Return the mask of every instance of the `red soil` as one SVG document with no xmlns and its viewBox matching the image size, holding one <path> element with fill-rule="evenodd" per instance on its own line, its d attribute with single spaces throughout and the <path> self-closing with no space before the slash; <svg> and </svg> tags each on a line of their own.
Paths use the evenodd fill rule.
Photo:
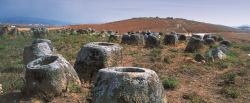
<svg viewBox="0 0 250 103">
<path fill-rule="evenodd" d="M 104 29 L 106 31 L 110 30 L 117 31 L 120 33 L 125 33 L 129 31 L 135 31 L 133 32 L 147 30 L 159 32 L 161 31 L 165 33 L 168 33 L 172 31 L 175 31 L 179 33 L 186 33 L 186 29 L 189 32 L 197 33 L 198 32 L 221 32 L 221 30 L 220 29 L 216 29 L 219 25 L 210 24 L 199 22 L 187 20 L 173 19 L 152 18 L 151 18 L 134 18 L 132 19 L 119 21 L 101 24 L 83 24 L 66 26 L 66 28 L 75 28 L 76 30 L 80 29 L 84 29 L 89 28 L 94 29 L 99 32 Z M 236 29 L 229 27 L 224 26 L 220 26 L 222 29 L 223 27 L 224 32 L 247 32 L 245 31 Z"/>
</svg>

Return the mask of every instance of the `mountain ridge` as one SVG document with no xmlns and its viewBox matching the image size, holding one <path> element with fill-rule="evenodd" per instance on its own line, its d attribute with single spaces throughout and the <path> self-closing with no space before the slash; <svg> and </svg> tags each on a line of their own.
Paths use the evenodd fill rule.
<svg viewBox="0 0 250 103">
<path fill-rule="evenodd" d="M 50 20 L 41 18 L 25 17 L 11 17 L 9 18 L 2 18 L 1 17 L 0 22 L 6 24 L 6 23 L 13 24 L 26 24 L 26 25 L 30 24 L 34 25 L 35 24 L 52 25 L 54 25 L 65 26 L 75 24 L 77 23 L 65 22 L 54 20 Z"/>
</svg>

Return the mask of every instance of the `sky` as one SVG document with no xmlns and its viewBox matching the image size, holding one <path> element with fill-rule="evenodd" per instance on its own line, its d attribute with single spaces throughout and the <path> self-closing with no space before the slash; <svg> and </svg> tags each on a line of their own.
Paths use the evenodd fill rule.
<svg viewBox="0 0 250 103">
<path fill-rule="evenodd" d="M 122 20 L 130 19 L 136 17 L 155 17 L 157 16 L 161 18 L 171 17 L 178 18 L 183 18 L 196 21 L 214 24 L 217 24 L 229 26 L 239 26 L 247 24 L 250 25 L 250 0 L 0 0 L 0 18 L 16 17 L 17 16 L 28 17 L 41 18 L 51 20 L 56 20 L 66 22 L 70 22 L 78 24 L 94 24 L 112 22 Z"/>
</svg>

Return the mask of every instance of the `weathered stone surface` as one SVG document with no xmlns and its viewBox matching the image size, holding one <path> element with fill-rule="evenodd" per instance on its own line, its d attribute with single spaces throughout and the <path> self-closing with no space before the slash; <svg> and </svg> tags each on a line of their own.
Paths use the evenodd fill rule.
<svg viewBox="0 0 250 103">
<path fill-rule="evenodd" d="M 217 37 L 216 36 L 212 36 L 212 38 L 216 41 L 217 41 Z"/>
<path fill-rule="evenodd" d="M 57 51 L 55 48 L 55 46 L 54 48 L 51 42 L 51 40 L 45 39 L 35 39 L 32 43 L 32 45 L 39 43 L 45 42 L 49 45 L 50 49 L 53 53 L 56 53 Z"/>
<path fill-rule="evenodd" d="M 15 28 L 11 30 L 11 34 L 12 36 L 16 36 L 17 34 L 17 30 L 18 32 L 17 28 Z"/>
<path fill-rule="evenodd" d="M 176 32 L 175 31 L 171 31 L 170 34 L 176 34 Z"/>
<path fill-rule="evenodd" d="M 101 32 L 101 33 L 105 33 L 105 32 L 104 28 Z"/>
<path fill-rule="evenodd" d="M 0 32 L 0 36 L 5 35 L 7 36 L 8 34 L 8 27 L 2 27 Z"/>
<path fill-rule="evenodd" d="M 57 28 L 56 33 L 61 33 L 61 31 L 62 30 L 58 29 Z"/>
<path fill-rule="evenodd" d="M 60 93 L 66 89 L 67 83 L 72 82 L 72 85 L 76 85 L 81 86 L 81 83 L 72 65 L 66 60 L 62 57 L 53 55 L 54 56 L 45 56 L 37 59 L 29 63 L 27 66 L 25 78 L 26 79 L 25 86 L 25 91 L 28 95 L 35 94 L 39 92 L 45 93 L 49 93 L 46 91 L 53 91 L 59 93 Z"/>
<path fill-rule="evenodd" d="M 144 36 L 144 41 L 146 41 L 148 37 L 148 35 L 146 33 Z"/>
<path fill-rule="evenodd" d="M 84 34 L 88 34 L 89 31 L 85 29 L 79 29 L 78 28 L 77 33 Z"/>
<path fill-rule="evenodd" d="M 159 33 L 160 32 L 153 32 L 152 35 L 156 36 L 160 36 Z"/>
<path fill-rule="evenodd" d="M 71 32 L 76 33 L 76 29 L 74 27 L 73 29 L 72 27 Z"/>
<path fill-rule="evenodd" d="M 112 30 L 108 30 L 108 34 L 111 34 L 113 31 Z"/>
<path fill-rule="evenodd" d="M 179 37 L 179 36 L 182 34 L 174 34 L 177 35 L 178 39 Z"/>
<path fill-rule="evenodd" d="M 130 35 L 126 34 L 123 34 L 122 37 L 122 42 L 120 43 L 129 44 L 130 42 Z"/>
<path fill-rule="evenodd" d="M 135 34 L 131 34 L 130 36 L 130 40 L 129 44 L 131 45 L 132 44 L 137 44 L 135 45 L 142 44 L 144 41 L 144 36 L 143 35 Z"/>
<path fill-rule="evenodd" d="M 134 31 L 131 31 L 131 34 L 135 34 Z"/>
<path fill-rule="evenodd" d="M 148 31 L 144 30 L 140 33 L 144 35 L 148 33 L 146 32 Z"/>
<path fill-rule="evenodd" d="M 212 38 L 207 38 L 205 39 L 204 40 L 204 44 L 206 45 L 215 44 L 215 40 Z"/>
<path fill-rule="evenodd" d="M 178 39 L 177 35 L 170 34 L 166 34 L 163 41 L 165 45 L 172 45 L 170 44 L 175 45 L 176 45 L 178 40 Z"/>
<path fill-rule="evenodd" d="M 91 31 L 91 28 L 87 28 L 88 31 Z"/>
<path fill-rule="evenodd" d="M 123 48 L 121 45 L 113 43 L 101 42 L 93 42 L 85 45 L 84 45 L 78 53 L 74 66 L 75 69 L 80 79 L 80 80 L 84 79 L 84 81 L 95 79 L 95 77 L 97 73 L 100 69 L 105 68 L 112 67 L 116 65 L 120 65 L 122 62 L 122 56 Z"/>
<path fill-rule="evenodd" d="M 220 45 L 226 45 L 227 47 L 231 47 L 231 45 L 229 41 L 224 41 L 220 42 Z"/>
<path fill-rule="evenodd" d="M 47 56 L 52 55 L 52 52 L 49 46 L 46 42 L 41 42 L 43 43 L 37 43 L 33 45 L 27 46 L 24 48 L 24 52 L 23 59 L 24 64 L 26 65 L 30 62 L 34 60 L 43 56 Z"/>
<path fill-rule="evenodd" d="M 216 49 L 212 50 L 205 54 L 207 55 L 204 56 L 213 57 L 215 59 L 224 59 L 228 57 L 220 50 L 221 49 L 217 47 Z"/>
<path fill-rule="evenodd" d="M 167 103 L 167 100 L 165 92 L 162 84 L 155 71 L 148 69 L 144 68 L 132 67 L 114 67 L 110 68 L 105 68 L 98 71 L 97 77 L 95 80 L 93 93 L 92 102 L 95 103 Z"/>
<path fill-rule="evenodd" d="M 194 34 L 193 33 L 191 37 L 201 38 L 199 39 L 203 40 L 203 37 L 200 35 Z"/>
<path fill-rule="evenodd" d="M 46 33 L 40 30 L 34 30 L 34 37 L 36 38 L 40 38 L 42 36 L 46 36 Z"/>
<path fill-rule="evenodd" d="M 41 30 L 45 32 L 47 31 L 46 27 L 42 27 Z"/>
<path fill-rule="evenodd" d="M 203 38 L 205 40 L 207 38 L 211 38 L 213 37 L 209 34 L 205 34 Z"/>
<path fill-rule="evenodd" d="M 189 41 L 186 47 L 185 52 L 194 52 L 194 51 L 202 48 L 203 47 L 203 43 L 204 41 L 200 38 L 194 37 L 192 36 Z"/>
<path fill-rule="evenodd" d="M 32 44 L 33 45 L 27 46 L 24 48 L 23 63 L 26 65 L 30 62 L 34 60 L 43 56 L 50 55 L 61 55 L 59 54 L 58 54 L 56 49 L 52 46 L 51 41 L 46 39 L 35 39 Z"/>
<path fill-rule="evenodd" d="M 28 32 L 24 31 L 22 31 L 21 34 L 23 37 L 29 37 L 30 35 Z"/>
<path fill-rule="evenodd" d="M 163 35 L 163 32 L 159 32 L 159 35 Z"/>
<path fill-rule="evenodd" d="M 226 54 L 231 52 L 231 47 L 229 47 L 225 45 L 221 44 L 221 45 L 216 48 L 218 48 L 224 53 Z"/>
<path fill-rule="evenodd" d="M 219 42 L 226 40 L 222 37 L 220 37 L 216 40 Z"/>
<path fill-rule="evenodd" d="M 197 55 L 193 58 L 198 62 L 202 62 L 202 60 L 205 60 L 204 56 L 201 54 L 195 54 Z"/>
<path fill-rule="evenodd" d="M 33 31 L 37 29 L 34 28 L 29 28 L 31 29 L 29 30 L 35 32 Z"/>
<path fill-rule="evenodd" d="M 147 38 L 145 47 L 159 47 L 160 45 L 160 39 L 158 37 L 150 35 L 148 35 L 148 38 Z"/>
<path fill-rule="evenodd" d="M 150 35 L 151 33 L 151 31 L 147 31 L 147 33 L 145 34 Z"/>
<path fill-rule="evenodd" d="M 186 37 L 187 39 L 186 35 L 182 34 L 178 37 L 178 40 L 182 40 L 186 41 Z"/>
<path fill-rule="evenodd" d="M 95 31 L 95 29 L 93 29 L 92 28 L 91 33 L 94 33 Z"/>
</svg>

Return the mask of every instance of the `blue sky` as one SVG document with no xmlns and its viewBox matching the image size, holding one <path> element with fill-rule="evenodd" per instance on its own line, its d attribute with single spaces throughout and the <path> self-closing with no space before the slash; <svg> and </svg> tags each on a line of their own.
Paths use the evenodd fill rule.
<svg viewBox="0 0 250 103">
<path fill-rule="evenodd" d="M 76 23 L 82 24 L 97 23 L 103 23 L 122 20 L 129 19 L 135 17 L 155 17 L 157 16 L 161 18 L 169 17 L 180 18 L 215 24 L 218 24 L 230 26 L 239 26 L 245 24 L 250 24 L 250 0 L 0 0 L 0 18 L 13 17 L 17 16 L 30 17 L 41 18 L 45 19 Z"/>
</svg>

